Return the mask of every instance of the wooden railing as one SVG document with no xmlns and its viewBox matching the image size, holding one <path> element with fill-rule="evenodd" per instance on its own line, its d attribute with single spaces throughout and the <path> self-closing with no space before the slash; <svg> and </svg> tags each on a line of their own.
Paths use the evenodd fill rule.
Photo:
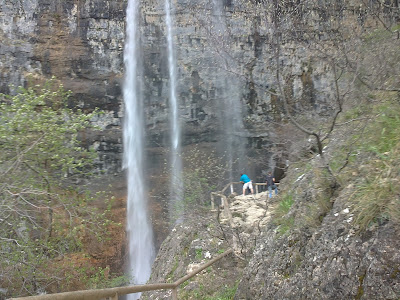
<svg viewBox="0 0 400 300">
<path fill-rule="evenodd" d="M 221 198 L 221 202 L 223 209 L 224 214 L 228 220 L 230 227 L 230 228 L 234 228 L 234 225 L 232 215 L 229 207 L 229 203 L 227 197 L 225 193 L 228 188 L 230 188 L 230 191 L 232 195 L 233 193 L 233 185 L 242 184 L 241 182 L 231 182 L 226 185 L 220 192 L 211 192 L 211 209 L 214 210 L 215 206 L 215 197 L 219 197 Z M 238 251 L 238 246 L 237 237 L 234 233 L 232 236 L 232 247 L 234 251 Z M 264 186 L 268 184 L 264 183 L 253 183 L 254 186 L 255 184 L 255 194 L 259 193 L 258 192 L 258 186 Z M 279 185 L 279 182 L 274 184 Z"/>
<path fill-rule="evenodd" d="M 130 286 L 111 288 L 104 289 L 86 290 L 68 292 L 52 294 L 48 294 L 8 299 L 11 300 L 73 300 L 96 300 L 105 299 L 118 300 L 118 297 L 121 296 L 133 293 L 138 293 L 147 291 L 164 290 L 172 290 L 172 300 L 178 300 L 177 290 L 180 285 L 224 257 L 232 253 L 234 249 L 229 249 L 201 266 L 197 269 L 185 276 L 172 283 L 161 283 L 141 285 Z"/>
<path fill-rule="evenodd" d="M 217 196 L 221 197 L 224 207 L 227 206 L 226 203 L 223 203 L 227 200 L 226 199 L 225 193 L 228 188 L 230 188 L 230 193 L 232 194 L 234 190 L 233 186 L 236 185 L 243 184 L 240 182 L 230 182 L 219 192 L 211 192 L 211 209 L 214 209 L 215 207 L 215 196 Z M 255 193 L 256 195 L 259 191 L 258 187 L 261 186 L 265 186 L 268 184 L 264 183 L 253 183 L 253 186 L 255 186 Z M 279 183 L 275 183 L 275 185 L 279 186 Z"/>
</svg>

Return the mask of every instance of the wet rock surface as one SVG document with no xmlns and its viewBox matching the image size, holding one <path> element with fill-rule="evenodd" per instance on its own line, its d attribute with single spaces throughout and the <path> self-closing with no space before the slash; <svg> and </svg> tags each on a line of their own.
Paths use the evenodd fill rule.
<svg viewBox="0 0 400 300">
<path fill-rule="evenodd" d="M 102 128 L 101 132 L 91 135 L 92 139 L 87 139 L 88 146 L 95 145 L 99 153 L 98 169 L 112 174 L 121 171 L 121 164 L 123 103 L 122 94 L 124 68 L 123 57 L 125 37 L 126 1 L 93 0 L 81 1 L 62 1 L 36 0 L 29 1 L 7 0 L 0 3 L 0 92 L 10 93 L 9 84 L 26 86 L 29 82 L 40 83 L 53 76 L 73 93 L 69 105 L 88 111 L 98 107 L 107 112 L 94 122 Z M 226 150 L 227 138 L 227 129 L 234 130 L 235 147 L 248 145 L 246 149 L 262 149 L 271 151 L 270 141 L 274 134 L 266 129 L 265 121 L 280 118 L 279 105 L 265 90 L 272 86 L 274 79 L 267 62 L 273 58 L 268 43 L 270 33 L 264 25 L 248 22 L 238 3 L 221 6 L 219 23 L 209 15 L 206 1 L 188 1 L 175 2 L 174 30 L 177 71 L 179 80 L 177 95 L 180 102 L 179 113 L 183 131 L 182 144 L 212 143 L 212 149 Z M 141 75 L 143 84 L 146 139 L 148 148 L 162 148 L 169 144 L 169 82 L 164 1 L 141 1 L 140 30 L 142 34 L 140 60 L 143 71 Z M 291 54 L 286 56 L 284 72 L 290 74 L 293 79 L 291 83 L 295 97 L 301 98 L 312 90 L 318 99 L 312 99 L 323 107 L 331 88 L 327 83 L 327 76 L 323 62 L 314 62 L 309 66 L 309 55 L 305 49 L 297 49 L 295 44 L 287 43 L 281 50 Z M 229 27 L 229 55 L 224 54 L 228 49 L 214 41 L 220 36 L 210 36 L 211 26 Z M 232 128 L 231 120 L 244 120 L 242 124 Z M 233 76 L 236 72 L 246 76 Z"/>
</svg>

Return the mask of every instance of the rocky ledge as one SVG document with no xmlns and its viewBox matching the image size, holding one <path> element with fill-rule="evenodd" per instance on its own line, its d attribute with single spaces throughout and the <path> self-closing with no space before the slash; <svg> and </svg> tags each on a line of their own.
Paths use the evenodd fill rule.
<svg viewBox="0 0 400 300">
<path fill-rule="evenodd" d="M 286 217 L 291 221 L 288 230 L 283 230 L 283 225 L 277 221 L 276 210 L 285 196 L 285 187 L 280 195 L 269 200 L 265 192 L 252 196 L 232 196 L 228 198 L 231 218 L 221 210 L 215 211 L 208 210 L 196 211 L 181 224 L 176 225 L 162 245 L 154 265 L 150 282 L 174 282 L 229 248 L 234 247 L 235 253 L 224 258 L 199 274 L 191 280 L 181 285 L 178 294 L 181 299 L 204 299 L 208 297 L 228 297 L 224 299 L 399 299 L 400 291 L 400 232 L 399 228 L 389 221 L 378 223 L 362 232 L 358 231 L 353 222 L 354 217 L 349 207 L 348 198 L 352 188 L 350 184 L 333 197 L 326 212 L 318 217 L 318 225 L 309 222 L 315 213 L 310 202 L 315 196 L 312 189 L 306 189 L 313 180 L 312 172 L 301 173 L 297 168 L 281 182 L 288 189 L 302 191 L 295 199 Z M 170 291 L 162 291 L 144 294 L 144 299 L 170 299 Z"/>
<path fill-rule="evenodd" d="M 230 212 L 228 216 L 221 207 L 214 211 L 207 209 L 192 211 L 182 224 L 177 224 L 172 230 L 170 235 L 163 241 L 154 265 L 150 283 L 170 283 L 179 279 L 235 245 L 235 253 L 222 259 L 206 269 L 190 280 L 182 284 L 178 292 L 179 297 L 183 299 L 204 299 L 208 296 L 216 296 L 226 293 L 234 293 L 241 277 L 259 237 L 262 233 L 261 229 L 267 224 L 271 216 L 272 206 L 267 200 L 266 193 L 262 192 L 253 196 L 232 196 L 228 198 L 230 205 Z M 172 291 L 145 292 L 142 299 L 170 299 Z"/>
</svg>

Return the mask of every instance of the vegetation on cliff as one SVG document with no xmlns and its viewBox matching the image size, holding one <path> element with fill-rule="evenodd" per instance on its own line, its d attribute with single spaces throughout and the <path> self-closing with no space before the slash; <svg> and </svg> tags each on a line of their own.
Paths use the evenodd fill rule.
<svg viewBox="0 0 400 300">
<path fill-rule="evenodd" d="M 108 237 L 107 228 L 115 225 L 110 218 L 111 201 L 101 206 L 105 209 L 98 209 L 92 204 L 99 199 L 110 199 L 107 195 L 83 193 L 72 187 L 71 182 L 74 178 L 88 175 L 96 156 L 95 152 L 82 146 L 79 140 L 79 135 L 91 126 L 89 121 L 98 111 L 86 115 L 79 110 L 72 110 L 67 107 L 68 93 L 52 79 L 43 85 L 15 89 L 14 95 L 0 95 L 0 258 L 0 282 L 1 292 L 7 296 L 20 296 L 52 291 L 56 292 L 70 289 L 74 285 L 82 288 L 89 287 L 99 279 L 105 281 L 104 268 L 93 267 L 82 251 L 87 243 L 92 240 L 105 241 Z"/>
</svg>

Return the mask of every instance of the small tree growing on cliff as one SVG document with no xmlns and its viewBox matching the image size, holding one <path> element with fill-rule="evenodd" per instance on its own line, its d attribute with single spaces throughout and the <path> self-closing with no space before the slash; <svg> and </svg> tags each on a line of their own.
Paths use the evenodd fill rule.
<svg viewBox="0 0 400 300">
<path fill-rule="evenodd" d="M 83 237 L 93 234 L 101 236 L 104 225 L 108 222 L 104 215 L 97 214 L 95 209 L 88 205 L 88 197 L 78 194 L 65 183 L 65 178 L 78 175 L 82 176 L 88 173 L 96 156 L 94 152 L 82 147 L 78 139 L 78 133 L 90 127 L 90 120 L 98 111 L 87 114 L 67 108 L 66 103 L 69 93 L 61 87 L 55 87 L 54 80 L 50 80 L 43 87 L 37 86 L 26 89 L 20 87 L 14 96 L 0 95 L 0 242 L 0 286 L 8 290 L 6 295 L 13 296 L 27 295 L 48 291 L 59 291 L 56 287 L 60 281 L 65 281 L 62 268 L 51 261 L 57 257 L 61 257 L 70 252 L 80 249 Z"/>
</svg>

